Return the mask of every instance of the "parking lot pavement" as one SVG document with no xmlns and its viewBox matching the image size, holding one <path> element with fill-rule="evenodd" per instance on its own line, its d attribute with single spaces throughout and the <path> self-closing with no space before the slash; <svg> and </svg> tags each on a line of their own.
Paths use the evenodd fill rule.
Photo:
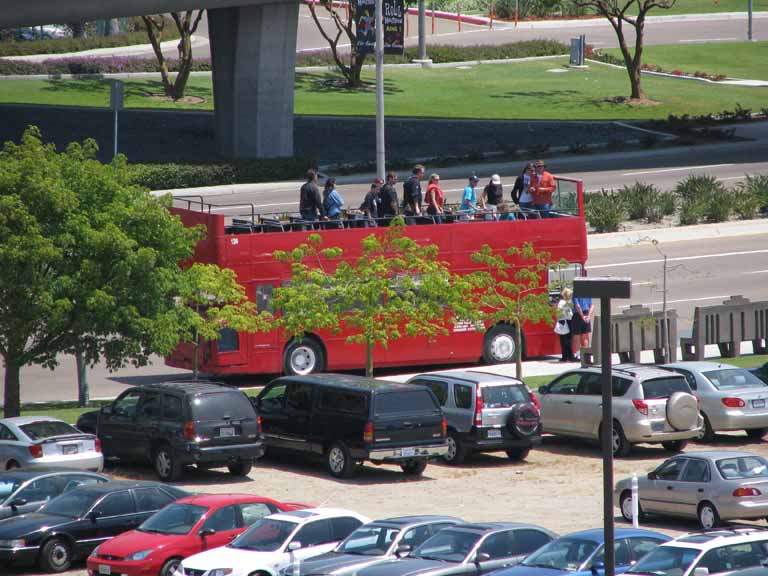
<svg viewBox="0 0 768 576">
<path fill-rule="evenodd" d="M 498 455 L 477 455 L 458 468 L 434 463 L 428 466 L 422 479 L 407 479 L 397 467 L 365 465 L 355 479 L 335 480 L 328 476 L 321 461 L 308 463 L 301 457 L 266 457 L 254 467 L 249 480 L 234 480 L 224 470 L 190 471 L 180 486 L 195 492 L 228 493 L 252 493 L 284 500 L 350 508 L 374 518 L 406 514 L 431 513 L 455 515 L 471 521 L 495 521 L 506 520 L 536 523 L 561 534 L 576 530 L 602 526 L 602 502 L 601 498 L 602 464 L 597 445 L 545 436 L 543 446 L 531 452 L 526 462 L 512 463 Z M 636 472 L 643 475 L 671 455 L 660 447 L 641 445 L 629 457 L 615 462 L 615 475 L 617 480 Z M 768 458 L 768 443 L 749 440 L 744 434 L 721 435 L 713 445 L 690 444 L 687 452 L 711 447 L 757 452 Z M 695 522 L 653 519 L 642 525 L 674 536 L 698 529 Z M 107 473 L 152 479 L 150 468 L 118 468 L 107 469 Z M 85 576 L 86 572 L 82 568 L 66 573 L 70 576 Z M 625 525 L 616 508 L 617 526 Z"/>
</svg>

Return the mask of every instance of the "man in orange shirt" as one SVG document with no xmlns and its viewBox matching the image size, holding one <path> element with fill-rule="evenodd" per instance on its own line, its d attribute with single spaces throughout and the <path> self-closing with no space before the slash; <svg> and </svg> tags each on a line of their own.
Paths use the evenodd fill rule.
<svg viewBox="0 0 768 576">
<path fill-rule="evenodd" d="M 531 181 L 530 192 L 533 198 L 533 206 L 535 210 L 539 211 L 540 217 L 545 218 L 550 217 L 550 212 L 552 205 L 552 195 L 555 190 L 555 180 L 551 173 L 546 171 L 544 162 L 538 159 L 535 163 L 535 176 Z"/>
</svg>

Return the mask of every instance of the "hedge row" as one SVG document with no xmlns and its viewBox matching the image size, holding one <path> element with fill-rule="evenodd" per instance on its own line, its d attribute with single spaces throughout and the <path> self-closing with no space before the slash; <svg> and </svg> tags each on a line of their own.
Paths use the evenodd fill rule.
<svg viewBox="0 0 768 576">
<path fill-rule="evenodd" d="M 129 176 L 132 183 L 154 190 L 160 190 L 233 184 L 263 182 L 290 179 L 303 179 L 307 168 L 316 164 L 313 160 L 303 157 L 270 158 L 206 164 L 128 164 Z"/>
<path fill-rule="evenodd" d="M 42 54 L 57 54 L 82 51 L 101 48 L 107 48 L 145 44 L 149 44 L 146 32 L 142 31 L 124 33 L 113 36 L 92 36 L 80 38 L 58 38 L 27 41 L 0 42 L 0 57 Z M 163 34 L 162 41 L 173 40 L 179 37 L 178 32 L 174 26 L 167 26 Z"/>
<path fill-rule="evenodd" d="M 0 59 L 0 75 L 28 75 L 91 74 L 153 72 L 159 71 L 157 61 L 153 58 L 120 57 L 88 58 L 73 57 L 65 59 L 47 60 L 37 63 L 12 61 Z M 428 54 L 434 62 L 439 63 L 473 60 L 484 60 L 518 58 L 566 54 L 569 50 L 564 44 L 549 40 L 533 40 L 499 45 L 482 45 L 462 47 L 439 45 L 430 46 Z M 318 52 L 297 54 L 296 66 L 335 66 L 330 50 L 323 50 Z M 407 63 L 416 57 L 416 50 L 409 48 L 404 56 L 387 56 L 384 60 L 388 63 Z M 209 58 L 194 59 L 193 71 L 211 71 L 211 63 Z M 178 60 L 169 60 L 169 67 L 173 70 L 177 69 Z"/>
</svg>

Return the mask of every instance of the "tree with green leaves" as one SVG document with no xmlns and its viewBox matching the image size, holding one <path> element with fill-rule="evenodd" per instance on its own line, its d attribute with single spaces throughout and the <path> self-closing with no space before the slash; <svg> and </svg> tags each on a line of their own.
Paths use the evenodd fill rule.
<svg viewBox="0 0 768 576">
<path fill-rule="evenodd" d="M 388 229 L 362 238 L 359 255 L 350 256 L 337 247 L 323 248 L 320 235 L 311 234 L 306 242 L 291 251 L 275 252 L 276 259 L 291 265 L 291 283 L 275 290 L 274 301 L 280 314 L 275 320 L 287 336 L 300 341 L 309 333 L 318 330 L 343 331 L 349 334 L 346 339 L 347 343 L 364 344 L 366 353 L 366 376 L 373 377 L 376 345 L 386 347 L 390 341 L 407 336 L 424 336 L 429 340 L 448 332 L 447 327 L 455 317 L 465 313 L 465 293 L 469 286 L 465 279 L 450 272 L 445 262 L 439 261 L 437 245 L 421 246 L 406 235 L 402 218 L 396 218 Z"/>
<path fill-rule="evenodd" d="M 341 4 L 333 0 L 319 0 L 319 2 L 307 1 L 307 7 L 319 31 L 328 44 L 337 67 L 343 76 L 348 87 L 355 88 L 362 86 L 361 72 L 367 53 L 359 53 L 357 43 L 357 27 L 361 24 L 357 23 L 356 2 L 351 1 L 347 4 Z M 332 21 L 335 29 L 330 33 L 320 19 Z M 339 44 L 340 40 L 344 41 L 348 49 L 348 55 L 343 53 Z M 323 15 L 318 16 L 318 5 L 323 7 Z"/>
<path fill-rule="evenodd" d="M 537 252 L 529 241 L 521 247 L 510 247 L 504 252 L 496 252 L 487 244 L 482 246 L 481 250 L 471 255 L 472 261 L 481 265 L 481 269 L 470 274 L 469 279 L 474 288 L 471 294 L 474 307 L 480 311 L 487 326 L 505 325 L 514 327 L 515 343 L 516 376 L 522 379 L 522 325 L 526 323 L 553 322 L 555 317 L 555 311 L 549 299 L 547 282 L 542 279 L 547 277 L 547 270 L 551 265 L 564 263 L 552 263 L 550 253 L 543 251 Z"/>
</svg>

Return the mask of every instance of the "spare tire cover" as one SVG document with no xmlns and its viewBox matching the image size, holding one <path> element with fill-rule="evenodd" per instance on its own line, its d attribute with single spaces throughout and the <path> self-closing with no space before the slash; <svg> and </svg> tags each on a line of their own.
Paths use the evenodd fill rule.
<svg viewBox="0 0 768 576">
<path fill-rule="evenodd" d="M 689 393 L 681 392 L 674 392 L 667 401 L 666 413 L 667 419 L 671 426 L 677 430 L 690 430 L 696 427 L 698 422 L 698 403 L 695 397 Z"/>
<path fill-rule="evenodd" d="M 514 407 L 509 414 L 507 421 L 507 428 L 513 434 L 519 437 L 529 437 L 533 435 L 538 431 L 540 423 L 540 414 L 536 407 L 531 403 L 520 404 Z"/>
</svg>

